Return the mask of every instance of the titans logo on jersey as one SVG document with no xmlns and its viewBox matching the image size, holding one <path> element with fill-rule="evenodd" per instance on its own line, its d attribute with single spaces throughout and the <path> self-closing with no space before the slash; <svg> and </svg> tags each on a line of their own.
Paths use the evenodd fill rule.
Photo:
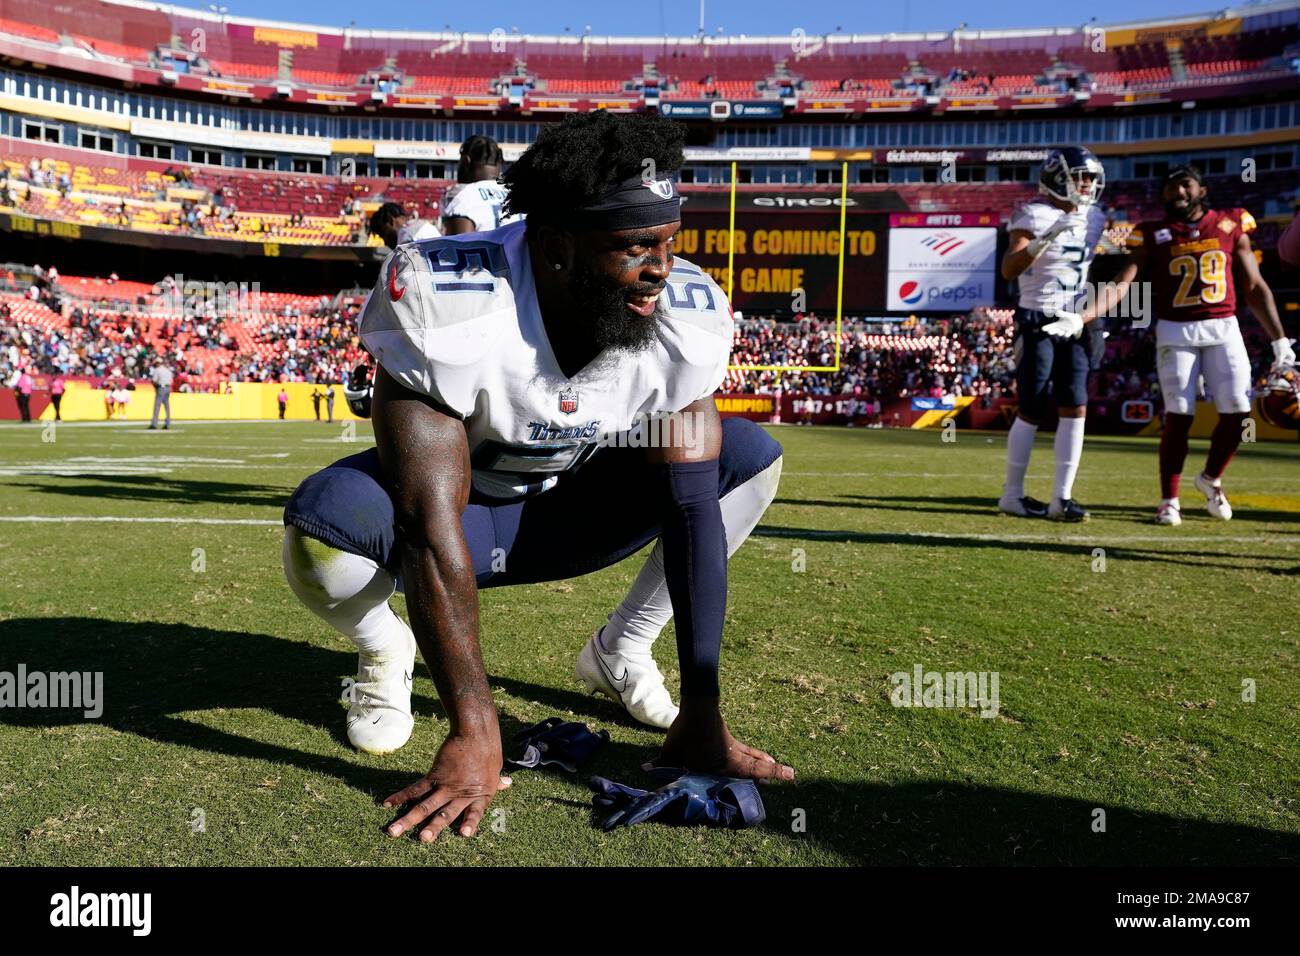
<svg viewBox="0 0 1300 956">
<path fill-rule="evenodd" d="M 1080 207 L 1068 213 L 1046 201 L 1035 200 L 1020 207 L 1012 217 L 1009 229 L 1039 236 L 1063 219 L 1071 222 L 1071 228 L 1058 236 L 1053 242 L 1019 277 L 1019 305 L 1024 309 L 1053 315 L 1061 311 L 1074 311 L 1077 300 L 1083 294 L 1097 245 L 1105 230 L 1105 214 L 1095 205 Z"/>
<path fill-rule="evenodd" d="M 389 257 L 362 313 L 360 331 L 364 345 L 393 378 L 465 421 L 476 493 L 492 500 L 510 500 L 545 492 L 604 445 L 618 445 L 618 437 L 651 415 L 678 411 L 714 392 L 725 377 L 732 343 L 732 321 L 724 293 L 706 273 L 678 257 L 665 288 L 655 344 L 641 353 L 607 350 L 570 379 L 559 368 L 542 324 L 522 221 L 485 233 L 440 238 L 401 246 Z"/>
</svg>

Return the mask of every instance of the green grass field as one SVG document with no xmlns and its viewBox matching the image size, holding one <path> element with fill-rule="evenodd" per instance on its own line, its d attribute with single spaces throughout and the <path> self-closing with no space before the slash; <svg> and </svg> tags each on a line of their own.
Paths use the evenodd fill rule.
<svg viewBox="0 0 1300 956">
<path fill-rule="evenodd" d="M 369 443 L 368 427 L 344 445 L 338 426 L 313 423 L 178 424 L 166 433 L 130 426 L 64 426 L 46 443 L 40 425 L 0 427 L 0 670 L 103 671 L 106 704 L 98 721 L 69 710 L 0 709 L 0 864 L 309 864 L 850 865 L 854 864 L 1263 863 L 1300 862 L 1300 447 L 1258 444 L 1244 448 L 1225 482 L 1238 513 L 1231 523 L 1213 522 L 1188 494 L 1182 528 L 1155 527 L 1155 445 L 1148 440 L 1090 439 L 1076 494 L 1094 513 L 1090 524 L 1069 527 L 997 516 L 1004 437 L 962 432 L 949 444 L 936 432 L 775 428 L 787 451 L 781 493 L 755 534 L 733 560 L 723 674 L 725 712 L 735 735 L 795 766 L 797 782 L 765 788 L 768 822 L 743 833 L 643 826 L 608 834 L 592 826 L 584 777 L 520 770 L 475 840 L 446 835 L 433 847 L 381 835 L 391 816 L 377 801 L 425 772 L 445 726 L 427 672 L 416 675 L 417 733 L 403 751 L 384 760 L 356 754 L 345 743 L 341 680 L 355 672 L 355 653 L 296 603 L 280 572 L 280 507 L 302 476 Z M 657 740 L 605 699 L 586 696 L 571 674 L 575 654 L 632 580 L 639 558 L 570 582 L 483 592 L 483 649 L 505 734 L 555 713 L 609 729 L 614 740 L 583 770 L 638 785 Z M 1000 712 L 891 706 L 891 673 L 924 670 L 997 672 Z M 1047 498 L 1051 464 L 1050 434 L 1037 447 L 1028 491 Z M 675 686 L 674 645 L 668 633 L 656 653 Z M 1189 470 L 1205 453 L 1195 442 Z"/>
</svg>

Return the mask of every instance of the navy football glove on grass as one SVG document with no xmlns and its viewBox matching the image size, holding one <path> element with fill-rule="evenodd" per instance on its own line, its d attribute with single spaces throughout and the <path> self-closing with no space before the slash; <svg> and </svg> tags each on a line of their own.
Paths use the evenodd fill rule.
<svg viewBox="0 0 1300 956">
<path fill-rule="evenodd" d="M 690 773 L 678 769 L 669 771 L 677 777 L 655 791 L 647 791 L 625 786 L 598 776 L 590 778 L 589 785 L 593 791 L 593 813 L 600 826 L 606 830 L 652 820 L 672 825 L 703 825 L 726 828 L 754 827 L 765 819 L 765 809 L 754 780 Z M 655 772 L 662 778 L 666 775 L 661 770 Z"/>
<path fill-rule="evenodd" d="M 576 722 L 565 722 L 559 717 L 550 717 L 516 734 L 512 739 L 514 756 L 506 761 L 508 765 L 517 768 L 529 768 L 554 764 L 573 772 L 610 738 L 608 731 L 591 732 L 585 724 Z"/>
</svg>

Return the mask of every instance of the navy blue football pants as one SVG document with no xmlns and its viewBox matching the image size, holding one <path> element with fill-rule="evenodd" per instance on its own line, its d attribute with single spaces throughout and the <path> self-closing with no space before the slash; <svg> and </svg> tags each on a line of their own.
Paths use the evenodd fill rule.
<svg viewBox="0 0 1300 956">
<path fill-rule="evenodd" d="M 563 475 L 554 488 L 524 501 L 497 503 L 474 494 L 461 515 L 462 525 L 480 588 L 565 579 L 593 572 L 617 563 L 658 537 L 659 489 L 641 448 L 603 448 L 572 474 Z M 284 510 L 284 523 L 338 550 L 366 557 L 393 574 L 401 590 L 401 571 L 393 504 L 381 477 L 377 452 L 373 448 L 338 461 L 302 481 Z M 719 498 L 769 468 L 783 454 L 780 444 L 753 422 L 732 417 L 722 421 Z"/>
</svg>

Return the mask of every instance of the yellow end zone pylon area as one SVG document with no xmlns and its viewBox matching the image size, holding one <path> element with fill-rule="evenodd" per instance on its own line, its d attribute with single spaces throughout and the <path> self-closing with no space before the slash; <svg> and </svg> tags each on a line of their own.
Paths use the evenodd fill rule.
<svg viewBox="0 0 1300 956">
<path fill-rule="evenodd" d="M 771 365 L 728 365 L 730 371 L 742 370 L 786 372 L 836 372 L 841 369 L 843 301 L 847 214 L 847 186 L 848 162 L 844 161 L 841 170 L 841 194 L 835 328 L 835 341 L 834 364 L 829 366 Z M 734 268 L 737 162 L 733 161 L 731 165 L 727 281 L 727 295 L 730 302 L 734 289 Z"/>
<path fill-rule="evenodd" d="M 954 398 L 954 407 L 950 409 L 937 409 L 925 411 L 910 427 L 914 429 L 922 429 L 940 426 L 948 419 L 955 418 L 965 409 L 975 402 L 974 396 L 960 396 Z"/>
<path fill-rule="evenodd" d="M 216 393 L 185 393 L 173 391 L 169 399 L 173 420 L 242 420 L 275 419 L 279 416 L 278 396 L 282 388 L 287 395 L 286 420 L 315 420 L 315 411 L 311 397 L 313 391 L 324 392 L 326 386 L 300 382 L 280 383 L 236 382 Z M 107 419 L 106 390 L 94 388 L 87 382 L 68 382 L 61 409 L 63 421 L 102 421 Z M 126 408 L 113 415 L 114 419 L 149 421 L 152 416 L 155 395 L 154 386 L 140 383 L 132 392 Z M 335 384 L 334 420 L 358 420 L 349 408 L 341 385 Z M 42 410 L 39 421 L 54 420 L 54 408 L 51 403 Z M 327 404 L 322 400 L 319 413 L 322 420 L 328 416 Z"/>
</svg>

